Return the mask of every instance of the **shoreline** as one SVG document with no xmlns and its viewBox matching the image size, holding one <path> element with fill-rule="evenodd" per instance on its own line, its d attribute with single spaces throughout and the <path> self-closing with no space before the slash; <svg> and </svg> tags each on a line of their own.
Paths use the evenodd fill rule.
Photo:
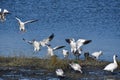
<svg viewBox="0 0 120 80">
<path fill-rule="evenodd" d="M 102 61 L 96 60 L 92 58 L 87 59 L 83 60 L 78 59 L 80 60 L 70 59 L 72 60 L 66 59 L 61 59 L 55 56 L 51 57 L 47 59 L 43 59 L 34 57 L 30 58 L 22 57 L 0 57 L 0 67 L 8 67 L 6 66 L 13 67 L 32 67 L 37 68 L 41 68 L 45 69 L 44 68 L 49 70 L 50 69 L 61 68 L 65 69 L 67 68 L 69 63 L 74 62 L 80 64 L 82 66 L 98 67 L 104 67 L 108 64 L 112 62 L 108 61 Z M 120 68 L 120 61 L 116 61 L 118 62 L 118 68 Z"/>
<path fill-rule="evenodd" d="M 56 80 L 60 80 L 60 78 L 56 76 L 55 71 L 58 68 L 62 68 L 66 76 L 61 80 L 77 80 L 82 79 L 84 80 L 84 78 L 89 79 L 93 79 L 93 78 L 98 80 L 110 78 L 108 77 L 111 76 L 111 74 L 113 79 L 114 79 L 114 76 L 116 80 L 116 77 L 113 75 L 111 73 L 111 72 L 104 71 L 103 69 L 106 65 L 110 63 L 111 62 L 105 61 L 98 61 L 93 59 L 89 60 L 91 59 L 85 60 L 70 60 L 60 59 L 54 56 L 55 57 L 52 57 L 48 59 L 33 58 L 17 57 L 0 57 L 0 74 L 1 78 L 10 79 L 14 78 L 15 80 L 15 78 L 20 79 L 22 77 L 23 79 L 23 76 L 31 79 L 32 78 L 40 79 L 45 80 L 49 78 L 52 80 L 52 79 Z M 83 73 L 77 72 L 72 69 L 71 68 L 71 67 L 67 64 L 71 62 L 74 62 L 79 63 L 82 67 Z M 115 69 L 115 75 L 116 73 L 119 77 L 120 69 L 119 71 L 120 65 L 116 71 Z"/>
</svg>

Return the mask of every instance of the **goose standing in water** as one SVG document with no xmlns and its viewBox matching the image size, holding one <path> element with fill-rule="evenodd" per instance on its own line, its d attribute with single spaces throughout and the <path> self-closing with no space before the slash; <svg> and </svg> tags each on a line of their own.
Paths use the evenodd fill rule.
<svg viewBox="0 0 120 80">
<path fill-rule="evenodd" d="M 59 77 L 64 77 L 65 75 L 64 76 L 64 71 L 61 69 L 56 69 L 56 75 Z"/>
<path fill-rule="evenodd" d="M 47 45 L 47 49 L 48 47 L 47 51 L 49 56 L 54 56 L 54 51 L 62 48 L 66 46 L 57 46 L 53 48 L 52 49 L 51 45 Z"/>
<path fill-rule="evenodd" d="M 6 17 L 5 19 L 6 14 L 10 14 L 10 12 L 6 9 L 3 10 L 3 12 L 1 8 L 0 10 L 0 18 L 1 22 L 2 22 L 6 20 Z"/>
<path fill-rule="evenodd" d="M 97 59 L 104 53 L 101 51 L 97 52 L 95 52 L 91 54 L 91 55 Z"/>
<path fill-rule="evenodd" d="M 82 67 L 78 64 L 76 63 L 73 63 L 69 64 L 72 68 L 73 69 L 76 71 L 80 71 L 82 74 L 82 69 L 81 71 Z"/>
<path fill-rule="evenodd" d="M 54 34 L 51 34 L 48 38 L 44 39 L 41 41 L 36 41 L 35 39 L 31 41 L 29 41 L 23 38 L 24 41 L 28 43 L 33 45 L 35 53 L 36 51 L 40 51 L 42 45 L 42 47 L 45 47 L 46 44 L 50 44 L 48 43 L 54 38 Z"/>
<path fill-rule="evenodd" d="M 17 22 L 18 20 L 20 32 L 21 31 L 25 32 L 26 31 L 25 26 L 25 24 L 35 22 L 39 20 L 30 20 L 23 22 L 18 18 L 16 17 Z"/>
<path fill-rule="evenodd" d="M 113 72 L 116 68 L 117 70 L 118 65 L 116 59 L 117 56 L 115 55 L 113 55 L 113 63 L 108 64 L 103 70 L 109 71 Z"/>
</svg>

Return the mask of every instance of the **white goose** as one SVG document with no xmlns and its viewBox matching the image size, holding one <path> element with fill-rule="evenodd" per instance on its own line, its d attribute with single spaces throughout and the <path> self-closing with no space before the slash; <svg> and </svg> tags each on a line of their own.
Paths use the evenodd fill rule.
<svg viewBox="0 0 120 80">
<path fill-rule="evenodd" d="M 91 54 L 91 55 L 97 59 L 104 53 L 101 51 L 97 51 L 99 52 L 95 52 Z"/>
<path fill-rule="evenodd" d="M 82 68 L 79 64 L 75 63 L 70 63 L 72 64 L 68 64 L 76 71 L 80 71 L 82 74 L 82 69 L 81 71 Z"/>
<path fill-rule="evenodd" d="M 18 20 L 20 32 L 21 31 L 25 32 L 26 31 L 25 26 L 25 24 L 35 22 L 39 20 L 30 20 L 23 22 L 18 18 L 16 17 L 17 22 Z"/>
<path fill-rule="evenodd" d="M 5 16 L 7 16 L 5 15 L 11 13 L 6 9 L 3 10 L 3 12 L 1 8 L 0 11 L 0 19 L 2 22 L 6 20 Z"/>
<path fill-rule="evenodd" d="M 114 54 L 113 59 L 114 62 L 107 65 L 103 70 L 109 71 L 113 72 L 116 68 L 117 70 L 118 65 L 116 59 L 117 56 L 115 55 Z"/>
<path fill-rule="evenodd" d="M 23 38 L 24 41 L 28 43 L 33 45 L 35 53 L 36 51 L 40 51 L 41 47 L 41 43 L 40 45 L 39 41 L 37 41 L 34 39 L 31 41 L 29 41 Z"/>
<path fill-rule="evenodd" d="M 77 48 L 75 52 L 73 52 L 73 53 L 77 60 L 78 58 L 79 60 L 79 57 L 82 53 L 82 48 L 78 48 L 78 50 Z"/>
<path fill-rule="evenodd" d="M 48 45 L 50 41 L 54 38 L 54 34 L 51 34 L 48 38 L 44 39 L 41 41 L 36 41 L 35 39 L 31 41 L 29 41 L 23 38 L 24 41 L 28 43 L 33 45 L 35 53 L 36 51 L 40 51 L 42 45 L 43 48 L 47 43 Z"/>
<path fill-rule="evenodd" d="M 68 44 L 69 42 L 71 49 L 72 54 L 74 51 L 75 53 L 77 46 L 76 48 L 76 43 L 74 39 L 74 38 L 70 39 L 65 39 Z"/>
<path fill-rule="evenodd" d="M 54 51 L 61 48 L 66 47 L 64 46 L 57 46 L 53 48 L 52 49 L 51 45 L 47 45 L 47 49 L 48 47 L 47 51 L 49 56 L 54 56 Z"/>
<path fill-rule="evenodd" d="M 71 52 L 74 52 L 82 46 L 91 42 L 93 40 L 80 39 L 78 39 L 75 43 L 75 39 L 73 38 L 71 39 L 65 39 L 67 43 L 69 43 L 71 47 Z"/>
<path fill-rule="evenodd" d="M 57 76 L 62 77 L 66 76 L 64 75 L 64 71 L 61 69 L 56 69 L 56 71 L 55 71 Z"/>
<path fill-rule="evenodd" d="M 40 42 L 41 46 L 45 47 L 48 43 L 49 44 L 50 41 L 54 38 L 54 34 L 52 33 L 48 38 L 44 39 L 41 41 Z"/>
<path fill-rule="evenodd" d="M 68 50 L 63 49 L 62 51 L 64 58 L 68 58 L 69 54 Z"/>
<path fill-rule="evenodd" d="M 81 47 L 86 44 L 90 43 L 92 40 L 80 39 L 79 38 L 76 42 L 74 38 L 71 39 L 65 39 L 68 44 L 69 42 L 71 49 L 71 51 L 76 58 L 77 59 L 79 59 L 80 54 L 81 56 L 82 51 Z"/>
</svg>

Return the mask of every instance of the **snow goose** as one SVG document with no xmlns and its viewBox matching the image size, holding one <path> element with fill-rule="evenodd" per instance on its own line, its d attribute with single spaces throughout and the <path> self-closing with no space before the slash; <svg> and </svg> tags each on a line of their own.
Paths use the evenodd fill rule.
<svg viewBox="0 0 120 80">
<path fill-rule="evenodd" d="M 106 66 L 105 67 L 103 70 L 109 71 L 113 72 L 118 66 L 116 59 L 117 56 L 115 55 L 113 55 L 113 63 L 111 63 Z"/>
<path fill-rule="evenodd" d="M 64 77 L 65 75 L 64 76 L 64 71 L 61 69 L 56 69 L 56 75 L 60 77 Z"/>
<path fill-rule="evenodd" d="M 78 48 L 78 50 L 77 48 L 75 52 L 73 52 L 73 53 L 77 60 L 78 58 L 79 60 L 79 57 L 82 53 L 82 48 Z"/>
<path fill-rule="evenodd" d="M 49 56 L 54 56 L 54 51 L 62 48 L 66 46 L 57 46 L 53 48 L 52 49 L 51 45 L 47 45 L 47 49 L 48 47 L 47 51 Z"/>
<path fill-rule="evenodd" d="M 72 52 L 76 51 L 76 47 L 77 49 L 76 44 L 76 43 L 74 39 L 74 38 L 70 39 L 65 39 L 66 42 L 70 44 L 71 49 L 71 53 Z"/>
<path fill-rule="evenodd" d="M 3 12 L 1 8 L 0 11 L 0 19 L 2 22 L 6 20 L 6 17 L 5 19 L 6 14 L 10 14 L 10 12 L 6 9 L 3 10 Z"/>
<path fill-rule="evenodd" d="M 91 54 L 91 55 L 97 59 L 104 53 L 101 51 L 97 51 L 99 52 L 95 52 Z"/>
<path fill-rule="evenodd" d="M 25 26 L 25 24 L 35 22 L 39 20 L 30 20 L 23 22 L 18 18 L 16 17 L 17 22 L 18 20 L 20 32 L 21 31 L 25 32 L 26 31 Z"/>
<path fill-rule="evenodd" d="M 47 43 L 48 45 L 50 41 L 54 38 L 54 34 L 52 33 L 48 38 L 44 39 L 41 41 L 40 42 L 41 46 L 45 47 Z"/>
<path fill-rule="evenodd" d="M 76 55 L 76 59 L 79 59 L 80 54 L 81 56 L 82 51 L 81 46 L 85 45 L 91 42 L 93 40 L 80 39 L 79 38 L 76 42 L 74 38 L 71 39 L 65 39 L 66 42 L 70 44 L 71 50 L 71 51 L 74 55 L 75 57 Z"/>
<path fill-rule="evenodd" d="M 70 39 L 65 39 L 66 42 L 70 44 L 71 50 L 71 52 L 75 52 L 77 49 L 82 48 L 80 47 L 91 42 L 92 40 L 79 39 L 78 39 L 76 42 L 74 38 Z"/>
<path fill-rule="evenodd" d="M 69 54 L 68 50 L 64 49 L 62 51 L 64 58 L 68 58 Z"/>
<path fill-rule="evenodd" d="M 31 41 L 29 41 L 23 38 L 24 41 L 28 43 L 33 45 L 35 53 L 36 51 L 40 51 L 42 45 L 43 48 L 47 43 L 48 45 L 50 41 L 54 38 L 54 34 L 52 33 L 48 38 L 44 39 L 41 41 L 37 41 L 34 39 Z"/>
<path fill-rule="evenodd" d="M 37 42 L 34 38 L 32 41 L 29 41 L 23 38 L 24 41 L 28 43 L 33 45 L 35 53 L 36 51 L 40 51 L 41 45 L 38 40 Z"/>
<path fill-rule="evenodd" d="M 84 45 L 85 45 L 91 42 L 92 40 L 80 39 L 78 39 L 76 43 L 77 47 L 77 49 Z"/>
<path fill-rule="evenodd" d="M 76 63 L 72 63 L 68 65 L 72 66 L 70 67 L 76 71 L 80 71 L 82 74 L 82 69 L 81 71 L 82 67 L 78 64 Z"/>
</svg>

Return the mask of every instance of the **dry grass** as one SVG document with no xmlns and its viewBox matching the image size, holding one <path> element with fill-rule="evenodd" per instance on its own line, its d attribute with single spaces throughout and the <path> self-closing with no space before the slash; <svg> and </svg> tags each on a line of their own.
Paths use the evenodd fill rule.
<svg viewBox="0 0 120 80">
<path fill-rule="evenodd" d="M 97 67 L 95 66 L 99 67 L 103 67 L 109 63 L 109 62 L 98 61 L 94 60 L 66 60 L 60 59 L 54 56 L 49 59 L 47 59 L 33 58 L 19 57 L 0 57 L 0 66 L 6 66 L 7 67 L 8 66 L 15 67 L 19 66 L 24 67 L 36 68 L 40 68 L 44 69 L 53 70 L 57 68 L 68 69 L 69 65 L 67 65 L 71 62 L 75 62 L 78 63 L 82 66 L 88 66 Z M 120 63 L 118 60 L 119 66 L 120 64 Z M 120 68 L 120 66 L 118 67 Z"/>
</svg>

